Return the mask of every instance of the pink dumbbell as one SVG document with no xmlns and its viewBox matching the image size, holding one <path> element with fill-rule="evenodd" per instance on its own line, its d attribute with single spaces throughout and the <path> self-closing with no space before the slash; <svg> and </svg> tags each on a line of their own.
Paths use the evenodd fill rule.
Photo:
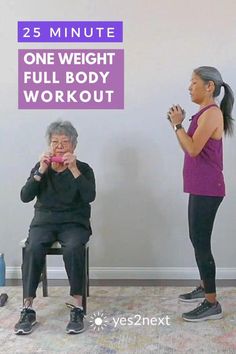
<svg viewBox="0 0 236 354">
<path fill-rule="evenodd" d="M 64 160 L 62 156 L 52 156 L 50 160 L 51 164 L 53 162 L 63 164 L 64 162 Z"/>
</svg>

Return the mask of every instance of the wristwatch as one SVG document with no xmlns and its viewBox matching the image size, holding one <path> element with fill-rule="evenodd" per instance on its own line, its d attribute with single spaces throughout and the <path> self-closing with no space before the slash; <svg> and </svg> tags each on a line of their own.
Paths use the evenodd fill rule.
<svg viewBox="0 0 236 354">
<path fill-rule="evenodd" d="M 44 175 L 40 172 L 39 172 L 38 168 L 34 173 L 33 177 L 38 181 L 40 181 L 43 176 Z"/>
<path fill-rule="evenodd" d="M 174 129 L 176 133 L 177 131 L 178 130 L 183 128 L 183 127 L 181 123 L 174 125 Z"/>
</svg>

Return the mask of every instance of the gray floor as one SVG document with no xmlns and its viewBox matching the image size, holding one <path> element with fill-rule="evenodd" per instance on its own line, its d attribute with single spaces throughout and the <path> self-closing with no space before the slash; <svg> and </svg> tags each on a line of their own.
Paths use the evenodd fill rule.
<svg viewBox="0 0 236 354">
<path fill-rule="evenodd" d="M 187 354 L 236 354 L 236 315 L 235 311 L 236 287 L 218 287 L 218 299 L 222 306 L 224 314 L 223 319 L 216 321 L 208 321 L 197 323 L 186 322 L 182 320 L 181 313 L 189 311 L 197 305 L 178 302 L 178 295 L 192 290 L 192 287 L 158 286 L 130 286 L 130 281 L 128 286 L 114 286 L 117 281 L 112 281 L 113 286 L 91 286 L 88 301 L 88 311 L 85 320 L 85 332 L 75 336 L 66 334 L 65 329 L 69 319 L 69 310 L 64 303 L 73 301 L 68 293 L 68 286 L 50 286 L 48 298 L 42 296 L 42 290 L 40 285 L 34 304 L 37 315 L 37 323 L 30 335 L 26 336 L 16 336 L 13 331 L 14 325 L 18 321 L 22 299 L 22 286 L 8 286 L 0 288 L 0 292 L 6 292 L 9 297 L 4 307 L 0 307 L 0 353 L 19 354 L 103 354 Z M 137 327 L 137 319 L 142 320 Z M 164 320 L 168 317 L 168 323 Z"/>
</svg>

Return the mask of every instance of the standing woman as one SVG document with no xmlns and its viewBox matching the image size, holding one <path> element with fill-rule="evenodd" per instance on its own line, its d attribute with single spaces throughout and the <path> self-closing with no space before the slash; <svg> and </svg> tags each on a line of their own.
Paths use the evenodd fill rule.
<svg viewBox="0 0 236 354">
<path fill-rule="evenodd" d="M 231 116 L 234 100 L 234 96 L 230 86 L 223 81 L 220 73 L 215 67 L 203 66 L 194 70 L 189 89 L 192 101 L 199 105 L 199 110 L 192 118 L 188 131 L 186 132 L 181 124 L 184 118 L 184 112 L 179 105 L 171 107 L 168 113 L 168 117 L 172 124 L 180 144 L 185 153 L 183 173 L 184 185 L 184 192 L 189 193 L 188 215 L 189 231 L 190 238 L 195 252 L 195 256 L 201 279 L 201 285 L 191 292 L 179 296 L 179 300 L 185 302 L 191 302 L 203 300 L 201 304 L 190 312 L 183 313 L 182 318 L 187 321 L 201 321 L 211 319 L 219 319 L 223 317 L 222 309 L 216 298 L 215 276 L 216 270 L 214 259 L 211 250 L 211 236 L 216 213 L 225 195 L 225 189 L 223 173 L 223 158 L 222 141 L 223 133 L 231 135 L 233 131 L 233 120 Z M 215 97 L 219 96 L 222 86 L 224 89 L 224 96 L 219 107 L 215 101 Z"/>
</svg>

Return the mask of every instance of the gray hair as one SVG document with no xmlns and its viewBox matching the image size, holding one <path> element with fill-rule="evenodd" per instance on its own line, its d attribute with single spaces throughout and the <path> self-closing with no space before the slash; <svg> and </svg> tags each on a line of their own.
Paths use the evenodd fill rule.
<svg viewBox="0 0 236 354">
<path fill-rule="evenodd" d="M 227 134 L 232 135 L 233 133 L 233 123 L 232 112 L 234 101 L 234 96 L 233 92 L 231 88 L 228 84 L 224 82 L 219 71 L 215 68 L 210 66 L 202 66 L 195 69 L 194 72 L 197 75 L 206 83 L 210 82 L 208 81 L 213 81 L 215 85 L 215 89 L 213 93 L 213 97 L 215 97 L 219 96 L 221 89 L 221 87 L 224 87 L 224 92 L 225 90 L 224 96 L 220 104 L 220 108 L 222 112 L 224 120 L 224 132 Z"/>
<path fill-rule="evenodd" d="M 216 68 L 209 66 L 203 66 L 196 68 L 194 71 L 194 73 L 200 77 L 204 82 L 208 83 L 209 81 L 213 81 L 215 85 L 215 89 L 213 93 L 213 97 L 215 97 L 219 96 L 221 88 L 223 84 L 223 80 L 220 73 Z"/>
<path fill-rule="evenodd" d="M 66 135 L 70 140 L 74 147 L 75 146 L 77 145 L 77 140 L 78 134 L 76 130 L 70 121 L 66 121 L 58 120 L 54 122 L 53 122 L 47 127 L 46 134 L 46 138 L 49 145 L 51 142 L 51 138 L 53 134 L 64 135 Z"/>
</svg>

